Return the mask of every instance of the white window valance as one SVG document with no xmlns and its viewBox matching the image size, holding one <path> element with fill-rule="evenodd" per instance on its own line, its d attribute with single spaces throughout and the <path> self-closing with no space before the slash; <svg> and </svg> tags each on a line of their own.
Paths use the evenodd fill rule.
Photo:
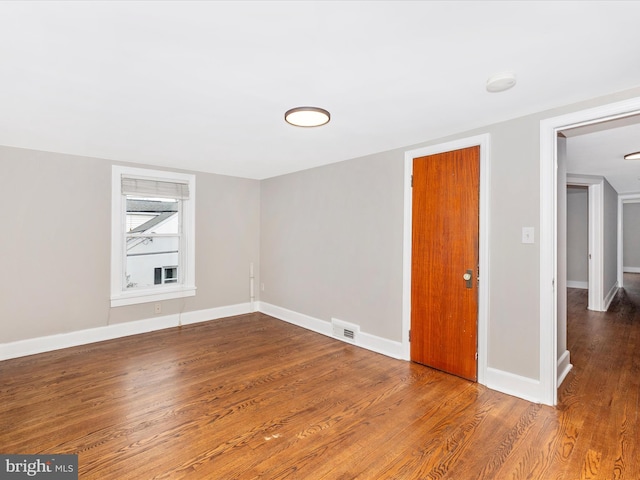
<svg viewBox="0 0 640 480">
<path fill-rule="evenodd" d="M 140 178 L 124 177 L 121 178 L 121 193 L 124 195 L 138 195 L 152 197 L 168 198 L 185 200 L 189 199 L 189 187 L 188 183 L 182 183 Z"/>
</svg>

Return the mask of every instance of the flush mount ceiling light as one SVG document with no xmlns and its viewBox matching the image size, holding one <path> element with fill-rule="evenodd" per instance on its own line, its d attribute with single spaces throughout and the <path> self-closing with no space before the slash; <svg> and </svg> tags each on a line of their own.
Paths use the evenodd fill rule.
<svg viewBox="0 0 640 480">
<path fill-rule="evenodd" d="M 636 152 L 632 153 L 626 155 L 625 154 L 623 158 L 626 160 L 640 160 L 640 152 Z"/>
<path fill-rule="evenodd" d="M 330 115 L 328 111 L 321 108 L 304 106 L 306 107 L 298 107 L 288 110 L 285 114 L 285 121 L 292 125 L 302 127 L 315 127 L 323 125 L 330 121 Z"/>
<path fill-rule="evenodd" d="M 486 88 L 488 92 L 495 93 L 505 91 L 513 87 L 516 83 L 516 75 L 512 72 L 503 72 L 491 76 L 487 81 Z"/>
</svg>

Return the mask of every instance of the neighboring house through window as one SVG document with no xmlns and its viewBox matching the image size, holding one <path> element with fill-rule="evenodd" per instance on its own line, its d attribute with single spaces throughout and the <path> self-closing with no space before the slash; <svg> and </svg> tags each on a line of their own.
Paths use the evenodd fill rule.
<svg viewBox="0 0 640 480">
<path fill-rule="evenodd" d="M 111 306 L 117 306 L 156 301 L 195 295 L 195 252 L 194 248 L 195 224 L 195 175 L 117 166 L 113 166 L 112 185 L 112 243 Z"/>
<path fill-rule="evenodd" d="M 178 281 L 177 270 L 177 265 L 172 267 L 156 267 L 154 270 L 154 284 L 160 284 L 175 283 Z"/>
</svg>

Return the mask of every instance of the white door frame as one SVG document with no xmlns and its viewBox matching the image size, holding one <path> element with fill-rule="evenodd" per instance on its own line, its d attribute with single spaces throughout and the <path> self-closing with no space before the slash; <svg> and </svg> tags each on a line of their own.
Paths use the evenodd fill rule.
<svg viewBox="0 0 640 480">
<path fill-rule="evenodd" d="M 543 120 L 540 123 L 540 390 L 541 402 L 550 405 L 556 405 L 558 384 L 557 371 L 558 358 L 557 353 L 557 216 L 557 133 L 563 129 L 602 122 L 608 120 L 640 114 L 640 97 L 631 99 Z"/>
<path fill-rule="evenodd" d="M 490 134 L 482 134 L 445 143 L 419 148 L 405 152 L 404 185 L 403 277 L 402 318 L 402 358 L 410 361 L 410 353 L 409 332 L 411 325 L 411 280 L 412 238 L 412 190 L 411 181 L 413 165 L 413 159 L 425 156 L 476 146 L 480 146 L 480 186 L 479 239 L 479 275 L 478 306 L 478 383 L 486 385 L 486 377 L 488 353 L 488 326 L 490 278 L 489 273 L 489 222 L 490 168 Z"/>
<path fill-rule="evenodd" d="M 603 285 L 604 265 L 604 177 L 584 176 L 567 174 L 567 185 L 578 186 L 586 186 L 588 190 L 588 248 L 589 252 L 588 267 L 588 309 L 596 311 L 606 311 L 604 299 L 604 289 Z"/>
</svg>

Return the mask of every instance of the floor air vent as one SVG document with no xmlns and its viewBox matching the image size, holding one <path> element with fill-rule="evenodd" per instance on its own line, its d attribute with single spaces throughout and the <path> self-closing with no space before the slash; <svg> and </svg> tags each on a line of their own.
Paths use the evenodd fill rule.
<svg viewBox="0 0 640 480">
<path fill-rule="evenodd" d="M 359 332 L 359 326 L 355 324 L 332 318 L 332 329 L 334 337 L 345 341 L 350 343 L 357 344 L 357 336 Z"/>
</svg>

